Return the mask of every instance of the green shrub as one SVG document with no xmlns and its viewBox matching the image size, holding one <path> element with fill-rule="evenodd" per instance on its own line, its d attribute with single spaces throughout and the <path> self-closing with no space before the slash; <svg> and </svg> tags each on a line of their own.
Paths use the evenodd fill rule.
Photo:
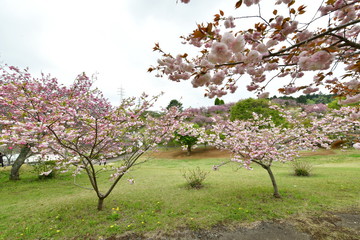
<svg viewBox="0 0 360 240">
<path fill-rule="evenodd" d="M 54 161 L 41 161 L 33 166 L 33 172 L 35 172 L 38 176 L 39 179 L 45 179 L 54 178 L 56 174 L 56 172 L 54 168 L 56 167 L 56 162 Z"/>
<path fill-rule="evenodd" d="M 203 187 L 203 182 L 209 173 L 210 172 L 205 171 L 200 169 L 200 167 L 196 167 L 195 169 L 189 169 L 184 171 L 183 176 L 186 180 L 188 184 L 189 187 L 192 188 L 199 189 Z"/>
<path fill-rule="evenodd" d="M 310 163 L 302 161 L 296 160 L 292 163 L 292 164 L 295 176 L 310 176 L 310 174 L 312 170 L 312 165 Z"/>
<path fill-rule="evenodd" d="M 261 115 L 262 117 L 266 118 L 271 117 L 273 122 L 278 126 L 282 124 L 286 124 L 287 123 L 285 118 L 281 116 L 281 114 L 278 110 L 272 109 L 270 107 L 271 105 L 269 100 L 265 99 L 257 99 L 247 98 L 249 99 L 242 100 L 238 102 L 234 105 L 231 107 L 230 114 L 230 119 L 231 121 L 238 120 L 246 120 L 253 119 L 253 112 L 254 112 Z"/>
</svg>

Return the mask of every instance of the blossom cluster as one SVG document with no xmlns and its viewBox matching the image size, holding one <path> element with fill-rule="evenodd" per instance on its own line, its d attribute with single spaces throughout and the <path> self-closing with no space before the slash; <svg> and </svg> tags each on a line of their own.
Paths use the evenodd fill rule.
<svg viewBox="0 0 360 240">
<path fill-rule="evenodd" d="M 214 124 L 216 124 L 216 119 L 225 119 L 229 118 L 230 109 L 235 104 L 233 103 L 228 103 L 228 104 L 209 106 L 210 107 L 192 108 L 186 109 L 186 114 L 188 115 L 186 119 L 186 121 L 197 124 L 198 126 L 203 127 L 207 130 L 211 130 Z"/>
<path fill-rule="evenodd" d="M 12 67 L 2 67 L 3 74 L 0 79 L 0 105 L 5 113 L 1 115 L 0 122 L 2 126 L 0 137 L 0 143 L 10 146 L 30 146 L 32 152 L 44 158 L 50 154 L 55 154 L 60 157 L 62 167 L 68 167 L 72 165 L 78 166 L 76 173 L 96 163 L 105 164 L 106 159 L 123 156 L 126 168 L 137 159 L 132 159 L 133 154 L 138 157 L 161 142 L 169 140 L 177 125 L 181 120 L 181 114 L 175 109 L 167 111 L 159 118 L 146 117 L 146 112 L 160 96 L 150 98 L 145 94 L 141 96 L 140 106 L 135 98 L 125 99 L 119 107 L 112 106 L 99 90 L 92 88 L 92 80 L 84 74 L 79 75 L 73 84 L 68 87 L 59 84 L 55 78 L 43 75 L 40 79 L 32 78 L 28 72 Z M 116 168 L 113 176 L 119 176 L 124 172 Z"/>
<path fill-rule="evenodd" d="M 233 121 L 226 120 L 218 121 L 213 130 L 215 134 L 208 135 L 208 142 L 220 149 L 229 151 L 233 154 L 232 161 L 239 163 L 245 168 L 250 169 L 253 162 L 265 166 L 271 166 L 273 162 L 277 161 L 281 162 L 292 161 L 298 154 L 302 150 L 316 149 L 320 146 L 326 148 L 334 140 L 329 136 L 333 137 L 338 135 L 342 136 L 349 133 L 351 134 L 359 130 L 360 122 L 360 118 L 354 118 L 354 114 L 359 111 L 355 108 L 348 107 L 326 113 L 322 118 L 314 117 L 303 112 L 299 115 L 293 112 L 283 111 L 283 115 L 287 120 L 288 126 L 275 126 L 271 119 L 260 118 L 255 112 L 253 121 L 241 121 L 237 120 Z M 311 120 L 311 124 L 303 122 L 307 117 Z M 358 143 L 353 146 L 358 148 Z"/>
<path fill-rule="evenodd" d="M 313 104 L 303 105 L 303 108 L 306 113 L 325 113 L 328 109 L 327 105 L 320 103 L 318 104 Z"/>
<path fill-rule="evenodd" d="M 285 0 L 275 0 L 274 4 L 287 4 L 288 11 L 282 12 L 278 9 L 273 12 L 273 16 L 268 20 L 259 12 L 258 18 L 260 22 L 254 24 L 254 28 L 246 30 L 237 29 L 244 17 L 224 16 L 223 11 L 213 22 L 206 25 L 199 24 L 197 29 L 187 37 L 182 37 L 183 43 L 188 44 L 200 49 L 198 55 L 190 59 L 186 53 L 175 57 L 163 51 L 158 45 L 155 49 L 163 53 L 163 58 L 158 60 L 158 66 L 150 68 L 150 72 L 157 69 L 159 78 L 165 75 L 172 81 L 190 80 L 193 87 L 207 87 L 206 97 L 221 97 L 228 93 L 234 93 L 241 84 L 239 79 L 244 75 L 248 75 L 252 82 L 246 86 L 248 91 L 256 91 L 259 97 L 266 97 L 267 93 L 262 94 L 267 85 L 281 77 L 287 80 L 281 80 L 284 87 L 278 90 L 284 94 L 291 94 L 302 90 L 306 94 L 319 91 L 319 86 L 323 85 L 345 96 L 349 96 L 345 103 L 359 101 L 359 88 L 355 91 L 349 91 L 346 87 L 358 74 L 358 61 L 359 55 L 358 36 L 360 32 L 359 22 L 360 12 L 360 3 L 356 1 L 337 0 L 324 2 L 319 6 L 317 14 L 310 22 L 307 18 L 306 6 L 300 5 L 296 6 L 297 1 Z M 334 74 L 333 70 L 340 63 L 344 64 L 343 80 L 344 86 L 341 91 L 336 89 L 340 87 L 339 80 L 333 82 L 323 78 Z M 256 0 L 243 0 L 244 8 L 259 4 L 259 9 L 264 1 Z M 312 83 L 301 84 L 306 71 L 315 75 Z M 320 19 L 328 17 L 329 23 L 323 24 Z M 191 1 L 181 1 L 187 4 Z"/>
</svg>

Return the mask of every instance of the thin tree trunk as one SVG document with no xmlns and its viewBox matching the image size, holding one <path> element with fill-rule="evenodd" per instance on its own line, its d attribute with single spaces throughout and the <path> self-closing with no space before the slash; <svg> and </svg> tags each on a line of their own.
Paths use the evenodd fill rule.
<svg viewBox="0 0 360 240">
<path fill-rule="evenodd" d="M 29 151 L 30 153 L 30 148 L 29 146 L 26 146 L 22 147 L 19 155 L 13 164 L 10 172 L 10 176 L 9 179 L 12 180 L 20 180 L 19 173 L 19 171 L 21 167 L 24 163 L 27 158 Z"/>
<path fill-rule="evenodd" d="M 273 194 L 275 198 L 281 198 L 280 193 L 279 195 L 277 184 L 274 176 L 270 167 L 271 166 L 269 166 L 265 168 L 267 171 L 271 179 L 274 191 L 274 194 Z"/>
<path fill-rule="evenodd" d="M 187 147 L 187 156 L 190 156 L 192 151 L 191 152 L 191 147 L 193 146 L 189 145 Z"/>
<path fill-rule="evenodd" d="M 98 198 L 98 203 L 97 210 L 100 211 L 104 208 L 103 207 L 104 198 Z"/>
</svg>

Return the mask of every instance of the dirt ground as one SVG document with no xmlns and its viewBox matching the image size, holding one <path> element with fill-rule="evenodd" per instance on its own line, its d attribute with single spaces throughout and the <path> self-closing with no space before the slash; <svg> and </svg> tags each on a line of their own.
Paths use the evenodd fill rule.
<svg viewBox="0 0 360 240">
<path fill-rule="evenodd" d="M 326 212 L 321 215 L 313 216 L 297 216 L 290 219 L 283 219 L 271 221 L 260 221 L 249 224 L 242 224 L 235 226 L 227 226 L 221 225 L 208 229 L 195 230 L 185 229 L 179 229 L 170 233 L 161 231 L 142 234 L 129 233 L 119 236 L 114 236 L 107 239 L 108 240 L 179 240 L 360 240 L 360 208 L 355 209 L 351 209 L 345 212 Z M 187 156 L 185 151 L 174 149 L 169 149 L 153 154 L 158 158 L 187 159 L 210 158 L 221 158 L 231 156 L 228 152 L 221 151 L 211 148 L 200 148 L 194 150 L 191 156 Z M 331 150 L 324 150 L 317 152 L 311 152 L 303 153 L 304 156 L 319 155 L 331 155 L 336 153 Z"/>
<path fill-rule="evenodd" d="M 192 152 L 190 156 L 187 156 L 187 152 L 182 150 L 178 148 L 168 148 L 151 154 L 156 158 L 160 158 L 181 159 L 189 159 L 210 158 L 225 158 L 230 156 L 230 153 L 223 151 L 218 150 L 212 147 L 203 147 L 199 148 L 195 148 Z"/>
<path fill-rule="evenodd" d="M 183 151 L 178 148 L 170 148 L 151 154 L 156 158 L 160 158 L 181 159 L 189 159 L 210 158 L 225 158 L 230 157 L 230 153 L 226 151 L 224 151 L 218 150 L 212 147 L 202 147 L 200 148 L 195 148 L 192 152 L 190 156 L 187 156 L 187 155 L 186 151 Z M 329 149 L 323 149 L 325 150 L 310 152 L 306 152 L 299 154 L 302 156 L 326 155 L 331 155 L 336 154 L 333 150 Z"/>
<path fill-rule="evenodd" d="M 170 233 L 166 233 L 161 231 L 143 234 L 138 234 L 130 233 L 119 236 L 114 236 L 106 239 L 109 240 L 194 240 L 360 240 L 360 210 L 353 210 L 348 212 L 336 213 L 327 212 L 319 216 L 299 216 L 289 219 L 284 219 L 264 222 L 260 221 L 249 224 L 243 224 L 236 226 L 217 226 L 210 229 L 195 230 L 185 229 L 179 229 Z"/>
</svg>

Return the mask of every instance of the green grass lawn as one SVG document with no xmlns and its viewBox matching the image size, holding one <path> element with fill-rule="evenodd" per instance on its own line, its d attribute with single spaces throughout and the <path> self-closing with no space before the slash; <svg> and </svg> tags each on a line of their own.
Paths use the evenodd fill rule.
<svg viewBox="0 0 360 240">
<path fill-rule="evenodd" d="M 308 161 L 314 166 L 311 177 L 297 177 L 293 175 L 291 165 L 278 163 L 273 166 L 273 171 L 277 180 L 282 198 L 278 199 L 272 197 L 273 190 L 269 176 L 265 170 L 255 165 L 253 170 L 237 169 L 235 165 L 225 165 L 218 171 L 211 171 L 212 166 L 226 159 L 154 159 L 135 168 L 117 186 L 113 192 L 105 201 L 104 211 L 96 211 L 97 199 L 94 192 L 75 186 L 71 174 L 58 175 L 55 179 L 39 180 L 27 165 L 21 171 L 22 180 L 14 182 L 8 180 L 9 167 L 0 171 L 0 239 L 49 239 L 92 238 L 97 239 L 130 231 L 145 232 L 156 230 L 168 231 L 183 227 L 192 229 L 207 228 L 219 224 L 234 224 L 269 219 L 290 217 L 297 214 L 315 214 L 325 211 L 360 210 L 360 151 L 350 150 L 344 152 L 339 150 L 333 155 L 325 155 L 302 157 L 300 161 Z M 210 172 L 204 183 L 204 188 L 197 190 L 188 188 L 182 172 L 187 169 L 193 169 L 197 167 Z M 76 178 L 78 183 L 87 184 L 87 179 L 84 174 Z M 125 180 L 129 178 L 135 178 L 135 184 L 131 185 Z"/>
</svg>

